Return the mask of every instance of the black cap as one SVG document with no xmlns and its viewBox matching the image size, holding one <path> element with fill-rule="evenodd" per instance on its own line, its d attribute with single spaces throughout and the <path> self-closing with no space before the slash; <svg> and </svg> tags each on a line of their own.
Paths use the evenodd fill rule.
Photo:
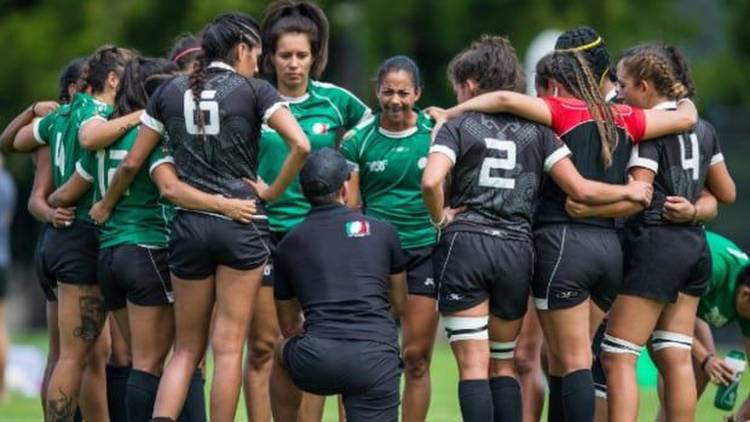
<svg viewBox="0 0 750 422">
<path fill-rule="evenodd" d="M 347 161 L 342 154 L 335 150 L 330 148 L 323 148 L 312 153 L 307 159 L 300 173 L 300 183 L 303 194 L 307 197 L 314 197 L 325 196 L 338 190 L 349 177 L 349 175 L 353 168 Z"/>
</svg>

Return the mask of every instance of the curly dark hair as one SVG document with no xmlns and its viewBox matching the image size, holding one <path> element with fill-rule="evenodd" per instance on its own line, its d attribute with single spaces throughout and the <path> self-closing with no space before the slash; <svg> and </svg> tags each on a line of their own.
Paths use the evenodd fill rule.
<svg viewBox="0 0 750 422">
<path fill-rule="evenodd" d="M 472 79 L 478 84 L 477 94 L 497 90 L 508 90 L 522 93 L 525 87 L 525 76 L 514 49 L 508 38 L 484 34 L 479 40 L 472 42 L 470 46 L 462 51 L 451 60 L 447 69 L 447 75 L 450 81 L 455 84 L 460 84 Z"/>
</svg>

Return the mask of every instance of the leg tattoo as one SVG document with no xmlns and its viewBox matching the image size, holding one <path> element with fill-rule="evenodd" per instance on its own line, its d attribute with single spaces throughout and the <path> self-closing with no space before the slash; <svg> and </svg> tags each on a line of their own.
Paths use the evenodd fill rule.
<svg viewBox="0 0 750 422">
<path fill-rule="evenodd" d="M 73 335 L 82 339 L 84 342 L 91 343 L 95 342 L 101 332 L 106 316 L 103 298 L 99 296 L 87 296 L 79 297 L 79 302 L 81 318 L 81 325 L 74 329 Z"/>
<path fill-rule="evenodd" d="M 73 398 L 67 395 L 60 388 L 59 390 L 60 397 L 56 399 L 49 399 L 47 403 L 47 416 L 46 418 L 47 422 L 65 422 L 72 421 L 76 411 Z"/>
</svg>

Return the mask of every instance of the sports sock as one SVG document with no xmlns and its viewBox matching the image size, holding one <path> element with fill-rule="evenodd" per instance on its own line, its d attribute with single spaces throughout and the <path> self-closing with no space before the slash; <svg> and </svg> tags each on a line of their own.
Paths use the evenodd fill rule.
<svg viewBox="0 0 750 422">
<path fill-rule="evenodd" d="M 130 366 L 115 366 L 107 364 L 106 369 L 107 399 L 108 410 L 110 417 L 110 422 L 123 422 L 127 421 L 126 408 L 126 394 L 128 379 L 130 371 Z"/>
<path fill-rule="evenodd" d="M 585 422 L 594 420 L 595 406 L 595 394 L 591 369 L 581 369 L 565 375 L 562 379 L 562 398 L 564 415 L 567 421 L 578 421 Z"/>
<path fill-rule="evenodd" d="M 160 377 L 140 370 L 131 369 L 127 384 L 126 404 L 127 408 L 127 420 L 131 422 L 138 422 L 150 420 L 153 410 L 160 379 Z"/>
<path fill-rule="evenodd" d="M 190 382 L 188 391 L 182 411 L 178 419 L 179 422 L 203 422 L 207 420 L 205 407 L 204 386 L 205 382 L 200 368 L 197 368 Z"/>
<path fill-rule="evenodd" d="M 478 380 L 464 380 L 459 382 L 459 398 L 462 417 L 464 422 L 487 422 L 493 420 L 493 409 L 492 394 L 490 389 L 489 380 L 484 379 Z"/>
<path fill-rule="evenodd" d="M 492 378 L 489 380 L 494 412 L 494 422 L 522 422 L 522 402 L 520 385 L 515 378 L 506 376 Z"/>
<path fill-rule="evenodd" d="M 562 395 L 562 377 L 558 376 L 549 376 L 549 384 L 548 413 L 547 422 L 564 422 L 565 420 L 563 412 Z"/>
</svg>

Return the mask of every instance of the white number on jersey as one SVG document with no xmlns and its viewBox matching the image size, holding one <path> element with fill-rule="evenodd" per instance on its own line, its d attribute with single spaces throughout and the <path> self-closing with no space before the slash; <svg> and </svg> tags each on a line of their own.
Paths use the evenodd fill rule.
<svg viewBox="0 0 750 422">
<path fill-rule="evenodd" d="M 113 177 L 116 172 L 116 166 L 111 166 L 115 168 L 107 169 L 106 178 L 105 180 L 105 166 L 106 150 L 100 150 L 96 152 L 98 175 L 97 173 L 99 187 L 102 197 L 105 195 L 106 191 L 111 184 Z M 112 160 L 120 161 L 124 160 L 128 153 L 128 150 L 109 150 L 109 159 Z M 129 195 L 129 188 L 124 194 L 125 196 Z"/>
<path fill-rule="evenodd" d="M 691 146 L 691 154 L 690 158 L 686 158 L 686 139 L 681 133 L 678 137 L 680 143 L 681 163 L 683 170 L 692 171 L 692 179 L 695 181 L 699 180 L 700 160 L 700 154 L 697 135 L 694 133 L 690 133 L 689 137 Z"/>
<path fill-rule="evenodd" d="M 55 165 L 58 169 L 62 178 L 65 176 L 65 148 L 62 142 L 62 133 L 58 132 L 56 136 L 55 159 Z"/>
<path fill-rule="evenodd" d="M 184 95 L 184 115 L 187 133 L 194 135 L 218 135 L 220 131 L 219 104 L 214 99 L 216 95 L 216 90 L 206 90 L 201 92 L 201 99 L 198 104 L 199 113 L 208 112 L 208 117 L 204 124 L 204 130 L 201 131 L 196 122 L 196 107 L 191 90 L 187 90 Z"/>
<path fill-rule="evenodd" d="M 500 158 L 488 157 L 484 159 L 480 170 L 479 183 L 480 186 L 497 188 L 502 189 L 513 189 L 515 186 L 515 179 L 505 177 L 491 176 L 492 169 L 513 170 L 516 166 L 516 144 L 511 141 L 507 141 L 490 138 L 485 138 L 485 141 L 487 149 L 494 149 L 505 153 L 505 158 Z"/>
</svg>

